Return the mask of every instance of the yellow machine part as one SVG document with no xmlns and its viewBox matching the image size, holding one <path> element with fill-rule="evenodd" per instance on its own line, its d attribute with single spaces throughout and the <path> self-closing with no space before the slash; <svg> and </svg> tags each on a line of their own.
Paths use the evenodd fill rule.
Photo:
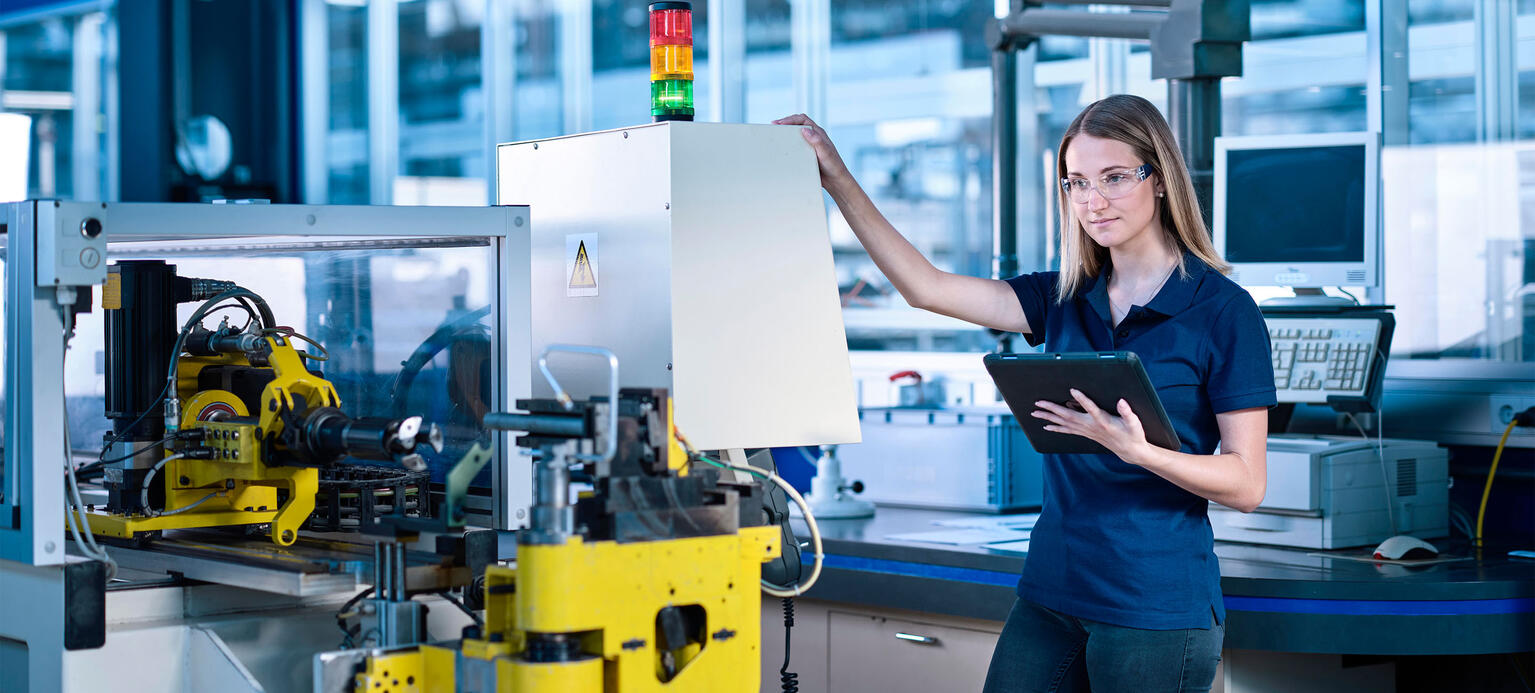
<svg viewBox="0 0 1535 693">
<path fill-rule="evenodd" d="M 429 676 L 426 648 L 416 650 L 382 655 L 368 658 L 363 671 L 357 674 L 354 679 L 357 693 L 432 693 L 439 691 L 453 692 L 450 658 L 448 677 Z M 445 677 L 449 683 L 444 688 L 440 683 Z"/>
<path fill-rule="evenodd" d="M 742 528 L 737 534 L 621 544 L 609 541 L 586 543 L 576 537 L 562 545 L 519 547 L 515 600 L 516 629 L 524 632 L 557 633 L 599 632 L 602 658 L 607 661 L 608 689 L 624 691 L 711 691 L 740 689 L 742 672 L 760 668 L 760 600 L 758 591 L 762 563 L 780 555 L 778 527 Z M 669 682 L 662 682 L 657 674 L 656 616 L 662 607 L 699 605 L 707 612 L 704 647 Z M 493 605 L 499 595 L 487 595 Z"/>
<path fill-rule="evenodd" d="M 152 482 L 164 484 L 166 501 L 163 514 L 153 516 L 86 513 L 92 531 L 119 538 L 133 538 L 136 534 L 150 531 L 269 523 L 272 542 L 286 547 L 296 542 L 298 530 L 314 510 L 319 475 L 315 468 L 271 466 L 261 462 L 263 437 L 281 433 L 280 408 L 295 409 L 294 396 L 302 396 L 306 406 L 340 406 L 339 398 L 330 382 L 309 372 L 291 342 L 281 337 L 268 337 L 269 364 L 276 377 L 262 391 L 258 424 L 207 420 L 209 412 L 222 411 L 234 417 L 250 417 L 247 406 L 234 394 L 223 390 L 198 391 L 199 373 L 209 366 L 250 366 L 244 355 L 182 358 L 177 367 L 177 396 L 184 402 L 181 429 L 204 428 L 209 432 L 204 444 L 215 449 L 216 459 L 184 459 L 168 462 Z M 278 488 L 287 490 L 288 501 L 278 507 Z"/>
<path fill-rule="evenodd" d="M 674 418 L 675 410 L 671 399 L 667 398 L 665 403 L 666 409 L 666 419 L 668 428 L 667 443 L 668 467 L 679 476 L 686 476 L 688 472 L 688 456 L 675 435 L 676 428 Z"/>
<path fill-rule="evenodd" d="M 603 691 L 604 659 L 596 657 L 590 657 L 579 661 L 534 663 L 511 658 L 497 660 L 497 682 L 510 682 L 510 691 L 525 692 L 557 691 L 561 692 L 592 691 Z M 721 688 L 709 690 L 728 690 Z"/>
</svg>

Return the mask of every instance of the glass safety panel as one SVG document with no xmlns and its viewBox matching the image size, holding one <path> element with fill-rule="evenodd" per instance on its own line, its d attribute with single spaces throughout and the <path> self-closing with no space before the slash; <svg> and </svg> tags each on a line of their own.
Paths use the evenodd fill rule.
<svg viewBox="0 0 1535 693">
<path fill-rule="evenodd" d="M 278 323 L 322 345 L 325 361 L 310 361 L 310 368 L 332 383 L 340 397 L 342 410 L 352 418 L 420 416 L 443 429 L 446 447 L 439 453 L 421 445 L 433 483 L 438 483 L 481 435 L 480 419 L 495 403 L 492 327 L 495 316 L 495 247 L 485 238 L 378 239 L 286 238 L 121 243 L 110 246 L 110 261 L 162 260 L 174 265 L 178 276 L 231 281 L 264 297 Z M 95 287 L 92 312 L 81 316 L 66 364 L 66 389 L 71 437 L 79 456 L 99 459 L 113 427 L 105 412 L 106 352 L 101 287 Z M 234 306 L 207 316 L 202 323 L 212 330 L 224 321 L 237 328 L 251 318 Z M 176 326 L 180 328 L 201 302 L 180 303 Z M 491 480 L 488 466 L 474 484 L 488 488 Z M 393 463 L 346 460 L 355 463 L 388 467 Z M 317 347 L 295 343 L 296 348 L 319 354 Z"/>
</svg>

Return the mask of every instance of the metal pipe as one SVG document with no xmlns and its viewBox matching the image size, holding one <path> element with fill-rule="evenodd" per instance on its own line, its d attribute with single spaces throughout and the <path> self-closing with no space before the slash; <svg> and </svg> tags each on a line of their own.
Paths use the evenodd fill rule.
<svg viewBox="0 0 1535 693">
<path fill-rule="evenodd" d="M 1018 135 L 1017 130 L 1018 100 L 1017 87 L 1018 59 L 1016 51 L 1010 47 L 992 51 L 992 87 L 993 109 L 992 134 L 993 156 L 993 246 L 995 250 L 994 278 L 1005 279 L 1018 274 L 1017 236 L 1018 216 L 1017 181 L 1018 159 Z M 1012 351 L 1012 333 L 998 334 L 998 347 L 1001 352 Z"/>
<path fill-rule="evenodd" d="M 386 585 L 387 542 L 377 542 L 374 546 L 374 573 L 373 582 L 375 598 L 382 599 L 386 598 L 384 592 Z"/>
<path fill-rule="evenodd" d="M 605 449 L 602 453 L 589 456 L 576 454 L 577 459 L 608 463 L 615 456 L 617 447 L 617 435 L 619 380 L 618 376 L 619 366 L 616 354 L 607 348 L 577 345 L 551 344 L 544 349 L 537 360 L 539 369 L 555 393 L 556 398 L 567 411 L 573 409 L 573 402 L 569 395 L 558 382 L 548 367 L 548 356 L 554 352 L 594 355 L 606 358 L 609 366 L 609 392 L 608 397 L 609 407 L 608 424 L 606 428 Z"/>
<path fill-rule="evenodd" d="M 484 428 L 496 430 L 522 431 L 535 435 L 545 435 L 574 438 L 589 435 L 585 418 L 580 416 L 551 414 L 532 414 L 497 412 L 491 412 L 484 416 L 482 421 Z"/>
<path fill-rule="evenodd" d="M 1169 123 L 1183 153 L 1206 226 L 1210 227 L 1213 211 L 1214 139 L 1221 131 L 1219 78 L 1172 79 L 1168 81 Z"/>
<path fill-rule="evenodd" d="M 1021 13 L 1010 15 L 999 22 L 1004 38 L 1011 39 L 1018 37 L 1055 35 L 1148 40 L 1153 30 L 1167 18 L 1166 13 L 1146 13 L 1116 14 L 1066 10 L 1031 9 Z"/>
<path fill-rule="evenodd" d="M 531 508 L 529 529 L 522 534 L 522 542 L 530 544 L 563 544 L 573 532 L 573 516 L 568 502 L 570 478 L 568 460 L 560 448 L 575 445 L 572 441 L 556 446 L 545 446 L 540 449 L 540 455 L 535 464 L 534 501 Z"/>
<path fill-rule="evenodd" d="M 392 601 L 407 601 L 406 580 L 406 565 L 404 544 L 399 542 L 392 542 L 390 546 L 393 553 L 391 568 L 393 572 L 391 584 Z M 397 498 L 395 502 L 403 502 L 402 499 Z"/>
</svg>

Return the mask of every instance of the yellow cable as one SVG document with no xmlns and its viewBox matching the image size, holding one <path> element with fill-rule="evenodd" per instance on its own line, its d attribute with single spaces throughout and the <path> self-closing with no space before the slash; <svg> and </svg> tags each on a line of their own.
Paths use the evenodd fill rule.
<svg viewBox="0 0 1535 693">
<path fill-rule="evenodd" d="M 1481 500 L 1476 523 L 1476 534 L 1474 540 L 1474 546 L 1479 549 L 1483 546 L 1483 525 L 1487 504 L 1495 473 L 1509 436 L 1518 423 L 1517 417 L 1509 423 L 1502 435 L 1489 471 Z"/>
</svg>

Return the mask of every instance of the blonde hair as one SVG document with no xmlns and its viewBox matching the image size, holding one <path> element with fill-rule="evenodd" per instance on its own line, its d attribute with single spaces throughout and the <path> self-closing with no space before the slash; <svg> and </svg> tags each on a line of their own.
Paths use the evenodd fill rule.
<svg viewBox="0 0 1535 693">
<path fill-rule="evenodd" d="M 1066 172 L 1065 154 L 1073 139 L 1081 134 L 1118 141 L 1130 146 L 1142 161 L 1151 165 L 1165 187 L 1166 198 L 1159 198 L 1157 215 L 1167 239 L 1179 252 L 1177 272 L 1184 277 L 1187 273 L 1182 251 L 1189 251 L 1212 268 L 1224 274 L 1231 269 L 1215 249 L 1200 211 L 1189 174 L 1169 125 L 1153 104 L 1140 96 L 1120 94 L 1107 97 L 1090 105 L 1075 118 L 1063 135 L 1057 154 L 1057 171 Z M 1061 261 L 1056 301 L 1063 302 L 1085 287 L 1088 280 L 1099 276 L 1107 263 L 1108 249 L 1095 243 L 1077 218 L 1067 194 L 1057 183 L 1056 188 L 1060 223 Z"/>
</svg>

